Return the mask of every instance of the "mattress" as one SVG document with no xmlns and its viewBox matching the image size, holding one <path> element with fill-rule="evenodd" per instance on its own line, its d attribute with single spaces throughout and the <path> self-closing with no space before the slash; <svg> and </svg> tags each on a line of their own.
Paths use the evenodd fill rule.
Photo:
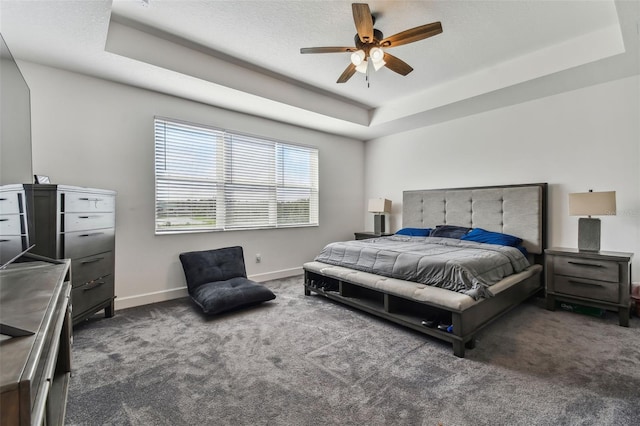
<svg viewBox="0 0 640 426">
<path fill-rule="evenodd" d="M 345 267 L 386 277 L 433 286 L 461 293 L 476 299 L 493 296 L 489 288 L 511 274 L 523 272 L 530 264 L 521 251 L 514 247 L 465 241 L 449 238 L 392 236 L 388 237 L 363 240 L 339 242 L 328 244 L 315 259 L 322 263 Z"/>
</svg>

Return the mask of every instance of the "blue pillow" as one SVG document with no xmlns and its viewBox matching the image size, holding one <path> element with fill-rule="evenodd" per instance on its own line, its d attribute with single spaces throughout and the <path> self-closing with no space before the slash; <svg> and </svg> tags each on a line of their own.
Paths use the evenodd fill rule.
<svg viewBox="0 0 640 426">
<path fill-rule="evenodd" d="M 394 234 L 398 235 L 413 236 L 425 237 L 429 236 L 430 232 L 431 232 L 431 228 L 403 228 L 401 229 Z"/>
<path fill-rule="evenodd" d="M 460 239 L 490 244 L 502 245 L 516 247 L 522 243 L 522 239 L 511 235 L 497 232 L 488 231 L 481 228 L 474 228 Z"/>
<path fill-rule="evenodd" d="M 439 225 L 429 233 L 429 237 L 439 237 L 460 239 L 463 236 L 468 233 L 471 228 L 458 226 L 446 225 Z"/>
</svg>

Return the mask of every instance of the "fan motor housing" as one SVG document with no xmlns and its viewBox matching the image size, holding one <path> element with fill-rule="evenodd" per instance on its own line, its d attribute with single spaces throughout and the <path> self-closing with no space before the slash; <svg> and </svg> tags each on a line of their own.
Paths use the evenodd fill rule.
<svg viewBox="0 0 640 426">
<path fill-rule="evenodd" d="M 368 54 L 368 52 L 371 48 L 380 46 L 380 41 L 384 39 L 383 34 L 379 29 L 373 29 L 373 41 L 369 43 L 363 43 L 360 39 L 359 35 L 356 33 L 354 37 L 354 41 L 357 48 L 363 50 Z"/>
</svg>

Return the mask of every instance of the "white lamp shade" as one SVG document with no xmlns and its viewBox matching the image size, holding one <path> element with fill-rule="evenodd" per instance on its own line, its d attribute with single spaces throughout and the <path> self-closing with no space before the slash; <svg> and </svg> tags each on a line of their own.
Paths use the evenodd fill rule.
<svg viewBox="0 0 640 426">
<path fill-rule="evenodd" d="M 382 59 L 378 61 L 373 61 L 372 59 L 372 63 L 375 71 L 377 71 L 387 63 Z"/>
<path fill-rule="evenodd" d="M 375 62 L 383 60 L 384 54 L 383 50 L 379 47 L 375 47 L 370 50 L 369 54 L 372 60 Z"/>
<path fill-rule="evenodd" d="M 596 192 L 574 193 L 569 194 L 569 215 L 574 216 L 583 216 L 616 215 L 616 202 L 615 191 L 607 191 L 605 192 Z"/>
<path fill-rule="evenodd" d="M 357 71 L 364 74 L 367 72 L 368 63 L 369 62 L 365 60 L 356 66 L 356 71 Z"/>
<path fill-rule="evenodd" d="M 352 53 L 351 56 L 351 61 L 353 65 L 357 66 L 364 62 L 365 60 L 365 53 L 362 49 Z"/>
<path fill-rule="evenodd" d="M 368 207 L 368 211 L 372 213 L 391 213 L 391 200 L 386 199 L 382 198 L 375 198 L 369 200 Z"/>
</svg>

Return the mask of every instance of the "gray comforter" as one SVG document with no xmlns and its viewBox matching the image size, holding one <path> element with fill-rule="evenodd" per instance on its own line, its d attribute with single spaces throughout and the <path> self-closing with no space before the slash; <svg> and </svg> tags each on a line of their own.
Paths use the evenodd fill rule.
<svg viewBox="0 0 640 426">
<path fill-rule="evenodd" d="M 408 281 L 417 282 L 467 294 L 477 300 L 481 297 L 488 297 L 492 295 L 488 288 L 505 277 L 514 273 L 520 272 L 529 266 L 527 259 L 517 248 L 505 246 L 486 244 L 447 238 L 393 236 L 363 240 L 331 243 L 324 248 L 315 260 L 321 262 Z"/>
</svg>

